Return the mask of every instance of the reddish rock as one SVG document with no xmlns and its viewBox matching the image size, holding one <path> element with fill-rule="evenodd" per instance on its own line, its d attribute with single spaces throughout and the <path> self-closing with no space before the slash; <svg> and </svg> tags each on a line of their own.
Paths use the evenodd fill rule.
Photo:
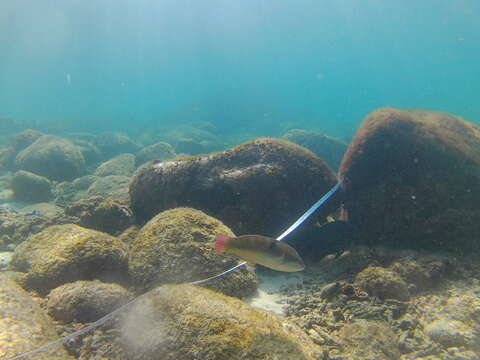
<svg viewBox="0 0 480 360">
<path fill-rule="evenodd" d="M 360 229 L 362 235 L 369 244 L 385 244 L 402 247 L 457 250 L 470 251 L 479 249 L 480 221 L 480 129 L 473 124 L 450 114 L 418 110 L 400 110 L 392 108 L 380 108 L 366 118 L 347 151 L 340 168 L 349 220 Z"/>
</svg>

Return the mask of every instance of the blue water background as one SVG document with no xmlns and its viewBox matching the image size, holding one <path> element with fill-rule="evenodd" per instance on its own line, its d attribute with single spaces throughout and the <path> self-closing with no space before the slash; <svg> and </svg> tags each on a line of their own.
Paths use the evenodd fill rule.
<svg viewBox="0 0 480 360">
<path fill-rule="evenodd" d="M 480 0 L 298 0 L 155 0 L 37 0 L 0 1 L 0 117 L 31 120 L 43 124 L 53 123 L 71 130 L 106 131 L 146 128 L 159 129 L 166 124 L 203 120 L 211 121 L 224 132 L 255 132 L 261 134 L 277 134 L 292 126 L 314 129 L 339 137 L 351 136 L 365 115 L 379 106 L 434 109 L 454 113 L 473 121 L 480 121 Z"/>
</svg>

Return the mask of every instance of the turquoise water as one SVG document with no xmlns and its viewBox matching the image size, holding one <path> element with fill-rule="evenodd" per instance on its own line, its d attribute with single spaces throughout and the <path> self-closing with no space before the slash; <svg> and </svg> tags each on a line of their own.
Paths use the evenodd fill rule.
<svg viewBox="0 0 480 360">
<path fill-rule="evenodd" d="M 21 0 L 0 2 L 0 115 L 5 118 L 26 120 L 69 130 L 103 131 L 108 130 L 129 130 L 141 127 L 156 128 L 170 123 L 206 120 L 228 132 L 247 131 L 262 134 L 278 134 L 290 127 L 297 126 L 319 130 L 338 137 L 350 137 L 366 114 L 380 106 L 434 109 L 454 113 L 472 121 L 480 121 L 480 20 L 480 2 L 472 0 L 383 1 L 379 0 L 277 1 L 244 0 L 112 1 L 32 1 Z"/>
</svg>

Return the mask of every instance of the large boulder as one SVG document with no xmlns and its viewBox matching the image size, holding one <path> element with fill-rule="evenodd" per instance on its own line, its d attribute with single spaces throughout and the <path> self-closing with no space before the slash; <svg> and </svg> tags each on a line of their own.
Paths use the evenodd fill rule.
<svg viewBox="0 0 480 360">
<path fill-rule="evenodd" d="M 144 148 L 137 154 L 136 159 L 136 165 L 137 167 L 149 161 L 154 160 L 164 160 L 174 158 L 176 155 L 174 148 L 169 144 L 165 142 L 159 142 Z"/>
<path fill-rule="evenodd" d="M 292 323 L 271 313 L 256 309 L 239 300 L 209 290 L 187 285 L 166 285 L 157 289 L 144 298 L 139 300 L 127 314 L 122 331 L 125 349 L 130 360 L 172 360 L 176 359 L 189 360 L 204 359 L 227 360 L 253 359 L 272 360 L 276 359 L 289 360 L 305 360 L 321 359 L 320 348 L 313 343 L 304 332 Z"/>
<path fill-rule="evenodd" d="M 96 280 L 92 281 L 80 280 L 72 283 L 68 283 L 60 286 L 52 290 L 48 296 L 48 300 L 46 305 L 48 313 L 55 319 L 64 322 L 90 322 L 95 321 L 111 312 L 130 300 L 132 296 L 128 291 L 119 284 L 111 283 L 106 283 Z"/>
<path fill-rule="evenodd" d="M 14 192 L 16 199 L 27 202 L 33 203 L 47 201 L 53 199 L 52 186 L 50 181 L 45 177 L 26 171 L 21 170 L 16 172 L 12 180 L 11 187 Z"/>
<path fill-rule="evenodd" d="M 46 315 L 35 300 L 32 299 L 29 294 L 18 285 L 8 273 L 0 273 L 0 307 L 2 314 L 2 319 L 0 323 L 0 358 L 5 359 L 9 359 L 26 352 L 34 350 L 41 346 L 54 341 L 58 339 L 53 322 Z M 31 358 L 41 360 L 65 360 L 72 359 L 63 348 L 61 344 L 49 347 Z"/>
<path fill-rule="evenodd" d="M 121 154 L 99 165 L 95 171 L 93 175 L 103 177 L 115 175 L 120 176 L 131 176 L 135 170 L 135 155 L 131 154 Z"/>
<path fill-rule="evenodd" d="M 84 170 L 85 162 L 83 155 L 76 146 L 66 139 L 57 136 L 49 135 L 45 135 L 40 137 L 33 143 L 18 154 L 15 161 L 17 168 L 35 173 L 57 181 L 71 180 L 81 175 Z"/>
<path fill-rule="evenodd" d="M 358 227 L 364 239 L 370 244 L 379 244 L 412 248 L 445 249 L 470 252 L 480 250 L 480 155 L 480 129 L 473 124 L 450 114 L 418 110 L 400 110 L 392 108 L 382 108 L 375 111 L 366 118 L 346 153 L 340 169 L 349 221 Z"/>
<path fill-rule="evenodd" d="M 21 132 L 20 132 L 15 135 L 15 148 L 16 152 L 18 152 L 24 149 L 30 145 L 34 142 L 40 137 L 44 135 L 42 132 L 35 130 L 29 129 L 27 129 Z"/>
<path fill-rule="evenodd" d="M 127 255 L 126 246 L 119 240 L 110 235 L 71 224 L 51 226 L 29 238 L 16 248 L 11 265 L 12 269 L 20 271 L 27 272 L 26 283 L 27 288 L 35 289 L 41 293 L 45 293 L 59 285 L 77 280 L 101 279 L 108 281 L 125 281 L 127 277 Z"/>
<path fill-rule="evenodd" d="M 173 283 L 184 283 L 204 279 L 222 272 L 238 264 L 238 260 L 232 257 L 217 254 L 214 249 L 215 237 L 220 234 L 233 235 L 232 231 L 219 221 L 198 210 L 187 208 L 177 208 L 160 213 L 143 226 L 135 238 L 129 249 L 129 268 L 131 277 L 135 286 L 144 291 L 158 284 Z M 256 275 L 248 268 L 244 267 L 227 276 L 211 282 L 206 283 L 206 286 L 233 296 L 241 297 L 252 294 L 256 289 Z"/>
<path fill-rule="evenodd" d="M 337 170 L 347 149 L 347 144 L 340 140 L 318 132 L 310 131 L 299 129 L 292 129 L 283 135 L 283 138 L 300 145 L 308 149 L 326 161 L 333 169 Z"/>
<path fill-rule="evenodd" d="M 118 175 L 110 175 L 112 176 L 97 177 L 95 181 L 89 186 L 84 197 L 101 196 L 105 198 L 110 197 L 120 200 L 129 200 L 129 191 L 130 177 Z"/>
<path fill-rule="evenodd" d="M 130 138 L 128 135 L 122 133 L 116 132 L 110 132 L 99 135 L 95 140 L 95 143 L 100 150 L 103 156 L 108 159 L 120 154 L 129 153 L 136 154 L 141 148 L 141 146 Z"/>
<path fill-rule="evenodd" d="M 335 175 L 325 162 L 309 151 L 293 143 L 277 139 L 262 138 L 251 141 L 229 150 L 214 154 L 175 159 L 170 161 L 156 162 L 141 167 L 134 176 L 130 188 L 130 196 L 133 211 L 140 222 L 145 222 L 161 211 L 179 206 L 187 206 L 200 209 L 219 219 L 233 229 L 235 233 L 258 233 L 275 236 L 293 222 L 310 206 L 336 183 Z M 333 209 L 328 206 L 322 209 L 321 215 L 327 214 Z"/>
<path fill-rule="evenodd" d="M 93 229 L 113 235 L 118 235 L 129 227 L 134 223 L 133 215 L 127 201 L 121 201 L 110 198 L 105 199 L 100 196 L 96 196 L 86 199 L 80 200 L 65 208 L 65 214 L 79 219 L 78 224 L 84 227 Z"/>
</svg>

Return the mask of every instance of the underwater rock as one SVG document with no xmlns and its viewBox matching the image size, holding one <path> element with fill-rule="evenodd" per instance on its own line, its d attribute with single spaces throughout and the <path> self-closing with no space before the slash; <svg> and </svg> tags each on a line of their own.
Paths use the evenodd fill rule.
<svg viewBox="0 0 480 360">
<path fill-rule="evenodd" d="M 450 319 L 441 319 L 433 321 L 425 328 L 425 332 L 428 337 L 446 347 L 455 346 L 468 346 L 477 343 L 480 339 L 480 337 L 475 333 L 471 327 L 459 321 Z"/>
<path fill-rule="evenodd" d="M 58 338 L 54 325 L 51 320 L 47 317 L 37 302 L 32 299 L 28 293 L 24 290 L 6 273 L 0 273 L 0 308 L 2 312 L 2 319 L 0 323 L 0 358 L 4 359 L 8 359 L 25 352 L 33 350 Z M 34 358 L 40 360 L 65 360 L 72 359 L 63 348 L 62 345 L 56 345 L 48 348 L 44 351 L 35 355 Z"/>
<path fill-rule="evenodd" d="M 400 110 L 392 108 L 379 108 L 366 118 L 347 151 L 341 165 L 340 175 L 343 179 L 344 198 L 349 221 L 356 225 L 370 245 L 379 244 L 406 248 L 445 249 L 460 252 L 480 251 L 480 174 L 480 129 L 475 125 L 450 114 L 418 110 Z"/>
<path fill-rule="evenodd" d="M 146 290 L 158 284 L 173 283 L 184 283 L 204 279 L 222 272 L 238 264 L 239 260 L 230 256 L 216 254 L 215 247 L 215 237 L 220 234 L 233 235 L 230 229 L 218 220 L 207 215 L 201 211 L 189 208 L 177 208 L 160 213 L 143 226 L 135 238 L 129 249 L 129 268 L 131 277 L 135 286 L 142 290 Z M 257 285 L 255 273 L 249 268 L 243 267 L 229 275 L 205 284 L 205 286 L 232 296 L 243 297 L 255 292 Z"/>
<path fill-rule="evenodd" d="M 355 283 L 359 286 L 367 291 L 369 295 L 377 297 L 382 300 L 389 299 L 396 299 L 402 301 L 408 301 L 410 296 L 407 284 L 403 281 L 399 275 L 391 270 L 382 267 L 374 266 L 369 266 L 356 275 Z"/>
<path fill-rule="evenodd" d="M 327 162 L 334 170 L 338 170 L 343 157 L 348 145 L 340 140 L 323 134 L 318 132 L 310 131 L 299 129 L 292 129 L 283 135 L 283 138 L 287 140 L 295 143 L 308 149 Z"/>
<path fill-rule="evenodd" d="M 106 133 L 100 135 L 96 137 L 95 143 L 100 150 L 105 159 L 110 159 L 117 155 L 128 153 L 136 154 L 141 149 L 140 145 L 132 140 L 128 135 L 116 132 Z"/>
<path fill-rule="evenodd" d="M 49 294 L 46 306 L 48 314 L 57 320 L 64 322 L 90 322 L 95 321 L 119 307 L 130 300 L 132 296 L 127 290 L 120 285 L 112 283 L 106 283 L 96 280 L 92 281 L 81 280 L 69 283 L 60 286 L 52 290 Z"/>
<path fill-rule="evenodd" d="M 26 284 L 27 288 L 36 290 L 42 294 L 62 284 L 78 280 L 100 279 L 107 281 L 125 281 L 127 277 L 127 255 L 126 246 L 119 240 L 107 234 L 90 229 L 86 229 L 73 224 L 51 226 L 32 236 L 17 247 L 14 254 L 11 265 L 13 270 L 27 272 Z"/>
<path fill-rule="evenodd" d="M 112 176 L 101 177 L 96 179 L 88 188 L 86 193 L 87 197 L 96 196 L 101 196 L 105 198 L 110 197 L 120 200 L 129 200 L 129 191 L 130 177 L 124 176 L 110 175 Z"/>
<path fill-rule="evenodd" d="M 434 287 L 440 283 L 443 278 L 444 280 L 447 270 L 447 259 L 434 256 L 418 256 L 414 257 L 402 257 L 389 266 L 389 268 L 401 276 L 407 284 L 412 284 L 414 285 L 413 289 L 420 291 L 424 291 Z M 412 287 L 409 285 L 409 290 L 411 291 Z"/>
<path fill-rule="evenodd" d="M 0 206 L 0 249 L 12 250 L 15 246 L 28 238 L 28 237 L 41 231 L 47 227 L 56 224 L 61 224 L 72 220 L 64 217 L 46 216 L 40 212 L 40 214 L 23 214 L 11 209 Z"/>
<path fill-rule="evenodd" d="M 135 170 L 135 155 L 131 154 L 121 154 L 105 162 L 98 166 L 93 175 L 100 177 L 113 176 L 111 175 L 124 176 L 131 176 Z"/>
<path fill-rule="evenodd" d="M 0 148 L 0 171 L 8 171 L 13 170 L 15 160 L 16 152 L 13 148 L 7 147 L 9 148 Z"/>
<path fill-rule="evenodd" d="M 358 320 L 354 322 L 345 324 L 336 334 L 334 338 L 341 346 L 341 355 L 346 356 L 345 359 L 355 359 L 396 360 L 400 358 L 400 352 L 398 346 L 398 339 L 394 332 L 385 324 L 379 321 Z M 337 358 L 336 354 L 331 358 Z M 339 358 L 344 359 L 344 357 Z"/>
<path fill-rule="evenodd" d="M 60 181 L 71 180 L 81 175 L 84 170 L 85 162 L 82 154 L 78 148 L 69 141 L 63 138 L 51 135 L 44 135 L 39 138 L 33 143 L 18 154 L 15 161 L 18 169 L 25 170 L 44 176 L 52 180 Z"/>
<path fill-rule="evenodd" d="M 27 216 L 31 216 L 40 215 L 50 217 L 55 217 L 60 216 L 64 213 L 64 209 L 51 203 L 41 202 L 42 203 L 37 203 L 26 206 L 21 208 L 19 212 Z"/>
<path fill-rule="evenodd" d="M 94 143 L 90 141 L 79 139 L 71 139 L 71 141 L 75 144 L 82 154 L 85 160 L 86 165 L 89 165 L 94 164 L 98 162 L 102 159 L 102 153 Z"/>
<path fill-rule="evenodd" d="M 217 136 L 213 133 L 214 127 L 206 124 L 188 124 L 180 125 L 171 130 L 166 132 L 164 137 L 167 142 L 173 145 L 177 154 L 184 153 L 191 155 L 204 154 L 219 150 L 225 147 Z"/>
<path fill-rule="evenodd" d="M 325 162 L 309 151 L 295 144 L 283 140 L 263 138 L 257 139 L 223 152 L 202 156 L 196 156 L 147 164 L 139 169 L 134 176 L 130 188 L 131 205 L 138 221 L 145 222 L 161 211 L 178 206 L 187 206 L 200 209 L 219 219 L 238 233 L 258 233 L 269 236 L 276 236 L 293 222 L 317 200 L 335 185 L 336 181 L 335 175 Z M 321 208 L 316 217 L 325 216 L 334 210 L 336 204 L 331 204 Z"/>
<path fill-rule="evenodd" d="M 10 189 L 0 190 L 0 204 L 5 203 L 7 203 L 15 201 L 15 196 L 13 190 Z"/>
<path fill-rule="evenodd" d="M 68 215 L 79 218 L 78 224 L 81 226 L 104 232 L 113 235 L 118 235 L 133 224 L 134 221 L 133 214 L 129 206 L 127 201 L 122 201 L 110 198 L 105 199 L 100 196 L 96 196 L 81 200 L 67 207 L 64 212 Z"/>
<path fill-rule="evenodd" d="M 16 152 L 18 152 L 24 149 L 29 146 L 39 138 L 44 135 L 42 132 L 35 130 L 29 129 L 27 129 L 15 135 L 15 148 Z"/>
<path fill-rule="evenodd" d="M 53 199 L 52 186 L 51 182 L 47 178 L 24 170 L 21 170 L 16 172 L 12 180 L 11 187 L 14 193 L 16 199 L 27 202 L 32 203 L 47 201 Z"/>
<path fill-rule="evenodd" d="M 165 142 L 159 142 L 149 146 L 142 149 L 136 156 L 136 165 L 137 167 L 149 161 L 154 160 L 164 160 L 174 158 L 176 155 L 174 148 L 169 144 Z"/>
<path fill-rule="evenodd" d="M 129 359 L 136 360 L 172 360 L 176 359 L 189 360 L 204 359 L 227 360 L 241 359 L 284 360 L 307 360 L 321 359 L 320 347 L 314 344 L 302 330 L 292 323 L 271 313 L 254 308 L 239 300 L 199 287 L 184 285 L 166 285 L 156 289 L 135 304 L 127 314 L 122 328 L 123 342 Z"/>
</svg>

